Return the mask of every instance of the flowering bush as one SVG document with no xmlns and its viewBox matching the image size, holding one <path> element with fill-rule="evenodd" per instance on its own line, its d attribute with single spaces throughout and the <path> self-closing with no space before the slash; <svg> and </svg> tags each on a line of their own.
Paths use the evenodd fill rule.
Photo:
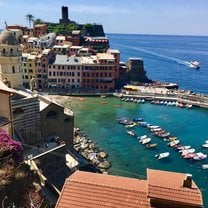
<svg viewBox="0 0 208 208">
<path fill-rule="evenodd" d="M 6 156 L 10 154 L 15 158 L 13 159 L 21 159 L 23 150 L 21 143 L 13 140 L 4 129 L 0 129 L 0 158 L 4 156 Z"/>
</svg>

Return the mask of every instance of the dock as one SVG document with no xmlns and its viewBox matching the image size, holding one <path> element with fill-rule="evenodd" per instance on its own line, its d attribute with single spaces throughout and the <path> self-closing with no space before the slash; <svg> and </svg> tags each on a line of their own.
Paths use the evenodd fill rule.
<svg viewBox="0 0 208 208">
<path fill-rule="evenodd" d="M 186 104 L 190 104 L 197 107 L 208 108 L 208 95 L 204 94 L 196 93 L 187 90 L 173 89 L 162 88 L 149 86 L 138 86 L 133 89 L 127 88 L 122 89 L 122 91 L 118 93 L 114 93 L 114 96 L 125 98 L 126 97 L 140 99 L 144 99 L 148 101 L 156 100 L 171 101 L 180 102 Z"/>
</svg>

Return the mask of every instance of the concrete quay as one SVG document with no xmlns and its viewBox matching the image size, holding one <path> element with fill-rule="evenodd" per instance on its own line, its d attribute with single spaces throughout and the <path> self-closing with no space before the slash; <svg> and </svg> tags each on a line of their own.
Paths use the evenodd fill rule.
<svg viewBox="0 0 208 208">
<path fill-rule="evenodd" d="M 160 88 L 149 86 L 138 86 L 137 90 L 130 90 L 124 89 L 119 93 L 114 93 L 114 96 L 121 97 L 130 97 L 144 99 L 150 101 L 155 100 L 159 100 L 174 101 L 181 102 L 185 104 L 190 104 L 197 107 L 208 108 L 208 95 L 202 94 L 194 93 L 190 91 L 182 90 L 176 89 L 178 90 L 171 90 L 164 88 Z"/>
</svg>

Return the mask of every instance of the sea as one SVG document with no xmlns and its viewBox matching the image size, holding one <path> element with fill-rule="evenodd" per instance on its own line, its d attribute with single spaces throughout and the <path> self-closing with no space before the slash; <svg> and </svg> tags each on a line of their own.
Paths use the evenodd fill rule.
<svg viewBox="0 0 208 208">
<path fill-rule="evenodd" d="M 149 101 L 142 104 L 121 101 L 119 98 L 112 97 L 108 97 L 104 99 L 99 97 L 85 97 L 84 100 L 77 99 L 72 109 L 75 114 L 75 125 L 80 128 L 82 132 L 87 134 L 100 147 L 109 154 L 108 160 L 113 164 L 109 170 L 109 174 L 143 179 L 146 178 L 146 169 L 148 168 L 192 174 L 193 179 L 203 193 L 204 206 L 208 208 L 208 169 L 202 169 L 202 164 L 208 164 L 208 159 L 200 161 L 191 161 L 186 159 L 182 159 L 179 152 L 168 146 L 166 142 L 152 135 L 148 129 L 140 126 L 132 127 L 137 136 L 146 135 L 152 138 L 152 142 L 157 144 L 156 149 L 148 149 L 138 141 L 137 137 L 132 137 L 126 133 L 127 129 L 116 121 L 117 118 L 126 117 L 130 118 L 141 117 L 150 124 L 159 126 L 178 138 L 183 145 L 191 145 L 191 147 L 196 149 L 196 152 L 202 152 L 208 155 L 208 149 L 202 148 L 202 144 L 208 139 L 208 109 L 194 107 L 190 109 L 157 105 L 152 105 Z M 208 37 L 198 36 L 182 36 L 160 35 L 138 35 L 116 34 L 107 34 L 110 40 L 110 47 L 119 50 L 121 54 L 121 61 L 125 62 L 130 58 L 142 58 L 144 61 L 144 67 L 148 77 L 153 80 L 178 83 L 180 88 L 203 94 L 208 94 Z M 163 160 L 157 160 L 155 157 L 156 154 L 169 151 L 171 156 Z M 201 68 L 197 69 L 190 68 L 190 60 L 196 60 L 200 62 Z"/>
</svg>

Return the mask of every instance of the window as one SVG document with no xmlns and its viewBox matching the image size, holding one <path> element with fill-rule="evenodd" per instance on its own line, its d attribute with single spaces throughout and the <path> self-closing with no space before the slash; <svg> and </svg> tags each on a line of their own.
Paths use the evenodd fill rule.
<svg viewBox="0 0 208 208">
<path fill-rule="evenodd" d="M 63 121 L 66 122 L 70 122 L 70 118 L 67 118 Z"/>
<path fill-rule="evenodd" d="M 15 73 L 15 66 L 12 66 L 12 73 Z"/>
<path fill-rule="evenodd" d="M 48 118 L 56 118 L 58 116 L 57 112 L 53 111 L 49 111 L 46 116 Z"/>
<path fill-rule="evenodd" d="M 13 115 L 16 116 L 20 115 L 25 112 L 23 110 L 22 108 L 18 108 L 13 111 Z"/>
</svg>

